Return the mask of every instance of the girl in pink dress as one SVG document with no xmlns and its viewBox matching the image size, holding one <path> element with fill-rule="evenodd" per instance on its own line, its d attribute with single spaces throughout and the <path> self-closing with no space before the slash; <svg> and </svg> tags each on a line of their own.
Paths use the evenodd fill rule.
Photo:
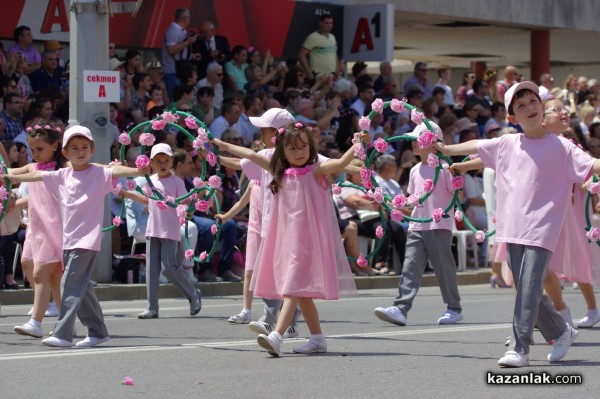
<svg viewBox="0 0 600 399">
<path fill-rule="evenodd" d="M 43 182 L 33 182 L 29 184 L 28 205 L 28 212 L 29 220 L 22 255 L 22 263 L 25 265 L 33 263 L 34 297 L 34 303 L 31 318 L 27 324 L 13 327 L 16 333 L 39 338 L 43 337 L 41 324 L 49 302 L 51 291 L 58 310 L 61 302 L 60 284 L 63 271 L 62 260 L 63 251 L 61 214 L 58 200 L 45 189 Z M 64 166 L 64 159 L 61 153 L 61 134 L 60 129 L 49 125 L 42 126 L 36 125 L 32 128 L 28 128 L 28 141 L 33 158 L 36 162 L 17 169 L 9 169 L 9 173 L 17 175 L 27 173 L 36 170 L 56 170 Z"/>
<path fill-rule="evenodd" d="M 279 357 L 282 337 L 291 321 L 298 304 L 311 334 L 308 342 L 292 350 L 297 353 L 327 352 L 326 340 L 321 331 L 317 308 L 314 303 L 314 298 L 331 300 L 339 298 L 340 294 L 349 295 L 356 293 L 356 289 L 342 242 L 327 179 L 327 175 L 343 170 L 354 157 L 354 147 L 350 148 L 341 158 L 322 162 L 318 161 L 316 145 L 310 134 L 310 129 L 298 121 L 279 129 L 276 138 L 275 152 L 270 160 L 248 149 L 214 140 L 220 149 L 250 160 L 273 174 L 273 181 L 268 185 L 274 195 L 273 205 L 267 227 L 266 235 L 260 248 L 250 288 L 259 296 L 283 299 L 283 304 L 275 330 L 268 335 L 260 334 L 257 338 L 258 343 L 272 356 Z M 369 135 L 363 135 L 362 139 L 368 143 Z"/>
</svg>

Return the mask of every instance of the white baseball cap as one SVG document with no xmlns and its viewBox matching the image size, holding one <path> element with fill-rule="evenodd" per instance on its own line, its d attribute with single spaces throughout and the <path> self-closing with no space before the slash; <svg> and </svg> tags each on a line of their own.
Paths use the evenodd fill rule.
<svg viewBox="0 0 600 399">
<path fill-rule="evenodd" d="M 258 117 L 249 117 L 251 123 L 255 126 L 264 128 L 267 127 L 278 129 L 290 123 L 295 122 L 294 118 L 290 112 L 284 109 L 278 108 L 272 108 L 265 112 L 262 116 Z"/>
<path fill-rule="evenodd" d="M 81 136 L 86 138 L 94 143 L 94 140 L 91 131 L 87 127 L 79 125 L 75 125 L 70 127 L 64 132 L 63 139 L 63 143 L 62 148 L 66 148 L 68 143 L 70 139 L 77 136 Z"/>
<path fill-rule="evenodd" d="M 153 159 L 157 154 L 163 153 L 171 157 L 173 156 L 173 152 L 171 148 L 168 144 L 162 143 L 160 143 L 153 146 L 151 152 L 151 157 L 149 158 Z"/>
<path fill-rule="evenodd" d="M 407 136 L 415 137 L 419 138 L 420 134 L 427 130 L 429 130 L 427 126 L 426 126 L 424 122 L 423 122 L 417 126 L 413 131 L 413 132 L 406 133 Z M 435 134 L 437 139 L 439 140 L 443 140 L 443 135 L 441 130 L 437 124 L 431 121 L 428 121 L 432 128 L 431 131 Z"/>
<path fill-rule="evenodd" d="M 530 81 L 523 81 L 512 86 L 507 90 L 504 97 L 504 101 L 506 109 L 508 110 L 514 96 L 517 92 L 521 90 L 526 89 L 530 90 L 539 95 L 539 87 L 534 83 Z"/>
</svg>

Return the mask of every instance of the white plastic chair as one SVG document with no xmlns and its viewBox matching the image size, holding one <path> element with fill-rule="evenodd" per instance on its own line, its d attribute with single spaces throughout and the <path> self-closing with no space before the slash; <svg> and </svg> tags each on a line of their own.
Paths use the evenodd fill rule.
<svg viewBox="0 0 600 399">
<path fill-rule="evenodd" d="M 467 266 L 467 250 L 470 249 L 473 253 L 474 260 L 475 264 L 475 268 L 479 268 L 478 261 L 478 247 L 477 243 L 475 239 L 475 233 L 470 230 L 457 230 L 455 221 L 453 218 L 453 231 L 452 229 L 453 237 L 457 238 L 457 243 L 458 271 L 465 271 Z M 470 248 L 468 248 L 468 237 L 471 237 L 471 243 Z"/>
</svg>

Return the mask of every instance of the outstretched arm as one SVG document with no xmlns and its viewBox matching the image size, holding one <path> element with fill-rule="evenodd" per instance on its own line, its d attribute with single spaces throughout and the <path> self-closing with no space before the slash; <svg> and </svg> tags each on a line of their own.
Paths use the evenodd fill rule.
<svg viewBox="0 0 600 399">
<path fill-rule="evenodd" d="M 239 157 L 249 159 L 262 168 L 269 171 L 269 160 L 250 149 L 243 147 L 224 142 L 218 139 L 214 139 L 214 142 L 218 147 L 221 151 L 226 151 Z"/>
<path fill-rule="evenodd" d="M 480 169 L 484 167 L 483 161 L 479 158 L 476 159 L 467 161 L 453 164 L 449 167 L 450 171 L 454 172 L 455 171 L 460 172 L 458 173 L 463 174 L 468 171 Z"/>
<path fill-rule="evenodd" d="M 122 190 L 119 193 L 119 199 L 122 196 L 129 199 L 142 204 L 147 205 L 149 201 L 147 197 L 137 192 Z"/>
<path fill-rule="evenodd" d="M 594 174 L 600 174 L 600 159 L 596 159 L 593 165 L 593 166 L 592 170 Z"/>
<path fill-rule="evenodd" d="M 128 167 L 120 165 L 114 165 L 112 168 L 113 177 L 136 177 L 151 173 L 149 165 L 145 169 L 134 168 Z"/>
<path fill-rule="evenodd" d="M 38 181 L 42 181 L 42 176 L 41 171 L 36 170 L 31 172 L 23 174 L 18 175 L 10 174 L 5 175 L 11 182 L 11 183 L 34 182 Z"/>
<path fill-rule="evenodd" d="M 469 155 L 477 153 L 478 149 L 478 140 L 472 140 L 470 141 L 453 145 L 445 145 L 440 142 L 436 142 L 433 144 L 435 148 L 445 156 Z"/>
<path fill-rule="evenodd" d="M 314 171 L 315 175 L 318 179 L 329 174 L 338 172 L 345 169 L 350 163 L 354 158 L 354 151 L 357 145 L 363 145 L 359 142 L 354 145 L 347 150 L 341 158 L 337 159 L 332 159 L 326 162 L 320 164 Z M 370 135 L 361 133 L 361 140 L 366 143 L 370 142 Z"/>
<path fill-rule="evenodd" d="M 242 170 L 240 160 L 239 158 L 224 157 L 222 156 L 218 159 L 220 159 L 221 165 L 229 168 L 237 170 Z"/>
<path fill-rule="evenodd" d="M 250 201 L 251 194 L 253 185 L 253 182 L 251 181 L 243 195 L 238 202 L 235 203 L 227 213 L 223 214 L 219 214 L 215 215 L 215 218 L 219 218 L 222 223 L 227 223 L 226 222 L 234 217 L 246 207 Z"/>
</svg>

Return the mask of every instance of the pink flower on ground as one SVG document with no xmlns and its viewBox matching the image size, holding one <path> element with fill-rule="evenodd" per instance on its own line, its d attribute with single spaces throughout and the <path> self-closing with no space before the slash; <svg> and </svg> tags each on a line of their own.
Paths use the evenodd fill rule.
<svg viewBox="0 0 600 399">
<path fill-rule="evenodd" d="M 215 154 L 212 152 L 208 152 L 206 156 L 206 159 L 210 166 L 215 166 L 217 162 L 217 158 Z"/>
<path fill-rule="evenodd" d="M 210 176 L 208 180 L 208 184 L 211 188 L 215 189 L 219 188 L 222 184 L 222 181 L 220 177 L 215 175 L 211 176 Z"/>
<path fill-rule="evenodd" d="M 414 109 L 412 110 L 411 111 L 411 116 L 410 114 L 411 120 L 415 125 L 417 125 L 421 124 L 424 118 L 424 113 L 417 110 L 418 109 Z"/>
<path fill-rule="evenodd" d="M 587 190 L 592 194 L 598 194 L 600 191 L 600 182 L 596 183 L 593 182 L 589 183 Z"/>
<path fill-rule="evenodd" d="M 439 222 L 442 218 L 444 213 L 442 209 L 440 208 L 436 208 L 433 213 L 432 217 L 435 222 Z"/>
<path fill-rule="evenodd" d="M 118 226 L 122 224 L 123 223 L 122 219 L 118 216 L 115 216 L 112 221 L 112 224 L 116 226 Z"/>
<path fill-rule="evenodd" d="M 124 145 L 128 145 L 131 143 L 131 139 L 129 135 L 126 133 L 121 133 L 118 140 L 120 144 Z"/>
<path fill-rule="evenodd" d="M 477 242 L 478 243 L 482 243 L 485 239 L 485 233 L 483 231 L 479 230 L 475 233 L 475 238 Z"/>
<path fill-rule="evenodd" d="M 205 182 L 199 177 L 195 177 L 193 180 L 193 186 L 199 189 L 205 186 Z"/>
<path fill-rule="evenodd" d="M 200 200 L 195 203 L 195 209 L 201 212 L 205 212 L 210 208 L 210 204 L 208 201 Z"/>
<path fill-rule="evenodd" d="M 430 179 L 426 179 L 423 184 L 423 191 L 427 193 L 433 191 L 434 187 L 435 187 L 433 181 Z"/>
<path fill-rule="evenodd" d="M 399 194 L 394 197 L 392 201 L 392 204 L 394 208 L 400 208 L 405 206 L 407 202 L 407 199 L 405 195 L 401 194 Z"/>
<path fill-rule="evenodd" d="M 430 167 L 435 168 L 437 168 L 439 165 L 439 158 L 433 153 L 429 153 L 427 159 L 427 163 Z"/>
<path fill-rule="evenodd" d="M 165 128 L 166 126 L 166 121 L 164 120 L 157 120 L 159 119 L 151 121 L 151 125 L 153 130 L 161 130 Z"/>
<path fill-rule="evenodd" d="M 185 122 L 186 126 L 190 129 L 197 129 L 198 127 L 194 118 L 192 117 L 187 117 L 186 119 L 185 117 Z"/>
<path fill-rule="evenodd" d="M 436 136 L 430 131 L 429 130 L 425 130 L 417 139 L 417 143 L 419 147 L 421 149 L 430 147 L 435 140 L 436 140 Z"/>
<path fill-rule="evenodd" d="M 392 99 L 390 106 L 391 109 L 395 112 L 400 113 L 404 111 L 405 109 L 405 105 L 404 107 L 405 101 L 401 101 L 397 99 Z"/>
<path fill-rule="evenodd" d="M 185 252 L 185 256 L 186 260 L 191 260 L 193 257 L 194 251 L 191 249 L 187 249 Z"/>
<path fill-rule="evenodd" d="M 382 187 L 378 187 L 373 190 L 374 191 L 369 191 L 368 194 L 372 199 L 374 201 L 379 204 L 380 204 L 384 201 L 385 197 Z"/>
<path fill-rule="evenodd" d="M 170 112 L 166 111 L 162 113 L 161 117 L 164 121 L 169 123 L 173 123 L 179 120 L 179 116 Z"/>
<path fill-rule="evenodd" d="M 366 116 L 362 116 L 359 120 L 359 127 L 363 130 L 364 130 L 368 131 L 370 127 L 371 123 L 371 120 Z"/>
<path fill-rule="evenodd" d="M 366 258 L 361 255 L 357 258 L 357 265 L 360 267 L 366 267 L 368 264 L 368 262 Z"/>
<path fill-rule="evenodd" d="M 135 163 L 137 168 L 140 169 L 144 169 L 148 167 L 150 163 L 150 159 L 145 155 L 141 155 L 137 157 Z"/>
<path fill-rule="evenodd" d="M 155 140 L 155 138 L 153 134 L 147 133 L 142 133 L 140 136 L 139 141 L 142 145 L 147 146 L 151 146 L 154 144 Z"/>
<path fill-rule="evenodd" d="M 168 207 L 167 203 L 164 201 L 156 201 L 156 204 L 158 208 L 162 211 L 166 210 Z"/>
<path fill-rule="evenodd" d="M 600 229 L 596 227 L 592 227 L 587 233 L 587 236 L 590 241 L 595 242 L 600 239 Z"/>
<path fill-rule="evenodd" d="M 216 235 L 217 231 L 217 225 L 215 224 L 214 223 L 211 227 L 211 233 L 212 235 Z"/>
<path fill-rule="evenodd" d="M 119 193 L 122 189 L 122 185 L 121 183 L 118 183 L 113 187 L 112 191 L 114 195 L 118 195 Z"/>
<path fill-rule="evenodd" d="M 337 195 L 341 194 L 342 188 L 336 183 L 332 185 L 332 190 L 333 194 Z"/>
<path fill-rule="evenodd" d="M 176 209 L 176 214 L 177 212 L 178 217 L 183 218 L 187 215 L 187 207 L 184 205 L 178 205 Z"/>
<path fill-rule="evenodd" d="M 419 200 L 419 196 L 415 194 L 410 194 L 408 198 L 408 203 L 412 206 L 414 206 L 418 204 Z"/>
<path fill-rule="evenodd" d="M 121 384 L 124 385 L 128 385 L 130 386 L 134 384 L 133 381 L 132 377 L 128 376 L 126 376 Z"/>
<path fill-rule="evenodd" d="M 383 138 L 378 138 L 374 143 L 374 147 L 377 151 L 381 153 L 385 153 L 388 151 L 389 145 Z"/>
<path fill-rule="evenodd" d="M 393 221 L 400 222 L 404 217 L 403 213 L 401 211 L 394 209 L 391 212 L 391 217 Z"/>
<path fill-rule="evenodd" d="M 354 156 L 359 159 L 364 160 L 366 159 L 366 153 L 362 145 L 355 145 L 354 150 Z"/>
<path fill-rule="evenodd" d="M 149 184 L 145 183 L 142 188 L 142 190 L 145 196 L 149 197 L 153 195 L 153 191 L 151 186 Z"/>
<path fill-rule="evenodd" d="M 461 222 L 463 219 L 463 212 L 458 209 L 456 209 L 454 213 L 454 218 L 457 222 Z"/>
<path fill-rule="evenodd" d="M 451 186 L 453 190 L 458 190 L 463 188 L 464 184 L 464 178 L 461 176 L 454 176 L 452 179 L 452 181 Z"/>
<path fill-rule="evenodd" d="M 135 181 L 130 179 L 129 178 L 126 182 L 126 187 L 128 191 L 132 191 L 136 189 L 137 185 Z"/>
<path fill-rule="evenodd" d="M 376 237 L 380 239 L 383 237 L 384 233 L 382 226 L 377 226 L 376 231 L 375 229 Z"/>
<path fill-rule="evenodd" d="M 385 104 L 383 100 L 379 98 L 378 98 L 374 100 L 371 105 L 372 109 L 378 113 L 382 113 L 384 109 L 384 106 Z"/>
<path fill-rule="evenodd" d="M 208 255 L 206 251 L 204 251 L 200 253 L 199 258 L 200 262 L 202 262 L 207 259 Z"/>
</svg>

